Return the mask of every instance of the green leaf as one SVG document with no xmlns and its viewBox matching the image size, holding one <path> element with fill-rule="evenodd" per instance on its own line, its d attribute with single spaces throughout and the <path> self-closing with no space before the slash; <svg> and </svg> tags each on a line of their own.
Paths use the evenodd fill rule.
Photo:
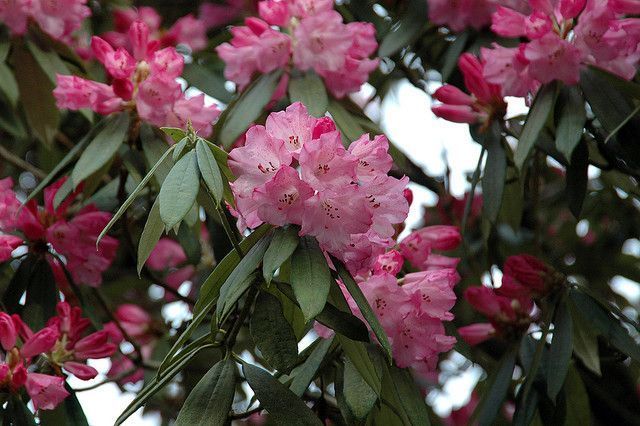
<svg viewBox="0 0 640 426">
<path fill-rule="evenodd" d="M 183 156 L 174 166 L 162 185 L 160 192 L 158 196 L 160 205 L 160 215 L 167 229 L 174 228 L 190 211 L 196 199 L 198 193 L 200 176 L 195 151 L 190 151 Z"/>
<path fill-rule="evenodd" d="M 350 295 L 352 296 L 362 315 L 366 320 L 381 346 L 384 349 L 389 360 L 392 360 L 392 353 L 390 344 L 388 338 L 376 316 L 359 286 L 353 279 L 342 263 L 336 259 L 332 258 L 336 267 L 338 273 Z"/>
<path fill-rule="evenodd" d="M 344 363 L 343 392 L 345 401 L 349 407 L 351 412 L 356 418 L 361 419 L 365 418 L 372 409 L 378 398 L 376 393 L 367 383 L 362 377 L 356 368 L 350 360 L 346 359 Z"/>
<path fill-rule="evenodd" d="M 584 318 L 588 319 L 597 332 L 606 339 L 619 350 L 636 361 L 640 361 L 640 346 L 631 336 L 622 324 L 608 312 L 601 307 L 599 303 L 586 294 L 576 289 L 572 289 L 570 293 L 571 300 Z"/>
<path fill-rule="evenodd" d="M 175 143 L 177 143 L 184 139 L 186 137 L 186 133 L 183 129 L 179 128 L 171 127 L 161 127 L 160 130 L 161 130 L 167 135 L 173 139 Z"/>
<path fill-rule="evenodd" d="M 218 297 L 221 287 L 225 282 L 231 273 L 236 267 L 240 261 L 240 256 L 235 250 L 231 250 L 219 263 L 202 285 L 200 289 L 200 294 L 194 308 L 194 315 L 196 315 L 206 306 L 215 301 Z M 246 253 L 271 229 L 269 225 L 263 224 L 238 244 L 242 251 Z"/>
<path fill-rule="evenodd" d="M 229 275 L 220 290 L 220 295 L 217 302 L 216 319 L 218 324 L 220 324 L 241 296 L 251 285 L 256 278 L 255 272 L 263 258 L 271 239 L 269 234 L 258 241 L 246 254 Z"/>
<path fill-rule="evenodd" d="M 60 114 L 53 95 L 54 85 L 50 82 L 46 72 L 40 66 L 32 54 L 26 49 L 22 43 L 13 43 L 12 55 L 11 59 L 13 68 L 20 71 L 14 74 L 19 89 L 21 102 L 29 125 L 36 137 L 47 145 L 51 146 L 57 132 L 60 119 Z"/>
<path fill-rule="evenodd" d="M 200 139 L 196 144 L 196 150 L 199 169 L 206 186 L 218 204 L 223 201 L 224 191 L 224 186 L 220 169 L 216 160 L 211 150 L 204 141 Z"/>
<path fill-rule="evenodd" d="M 412 425 L 421 425 L 428 426 L 430 423 L 428 410 L 421 389 L 417 386 L 415 381 L 407 369 L 401 369 L 393 365 L 388 366 L 388 376 L 383 379 L 383 386 L 388 380 L 396 394 L 400 409 Z M 382 388 L 386 389 L 387 385 Z"/>
<path fill-rule="evenodd" d="M 291 103 L 300 102 L 307 107 L 310 114 L 316 117 L 322 117 L 327 110 L 329 101 L 324 84 L 320 77 L 311 70 L 302 76 L 291 79 L 288 86 L 289 96 Z"/>
<path fill-rule="evenodd" d="M 283 315 L 281 303 L 276 297 L 266 292 L 260 292 L 256 302 L 256 307 L 250 320 L 250 330 L 252 338 L 263 357 L 267 361 L 268 365 L 280 372 L 289 373 L 297 361 L 298 355 L 297 340 L 292 328 Z"/>
<path fill-rule="evenodd" d="M 504 401 L 511 383 L 513 371 L 515 366 L 516 354 L 516 350 L 508 350 L 503 356 L 496 367 L 491 373 L 487 381 L 484 393 L 472 417 L 482 426 L 491 425 L 496 417 Z"/>
<path fill-rule="evenodd" d="M 558 306 L 555 313 L 553 336 L 549 356 L 546 363 L 545 369 L 547 376 L 547 393 L 550 399 L 555 401 L 557 396 L 560 391 L 565 380 L 573 351 L 572 326 L 571 316 L 566 301 L 561 301 Z"/>
<path fill-rule="evenodd" d="M 487 150 L 487 159 L 485 164 L 484 173 L 482 180 L 483 210 L 485 216 L 491 223 L 495 223 L 497 219 L 501 209 L 505 186 L 507 167 L 507 158 L 505 150 L 502 144 L 502 137 L 499 125 L 495 122 L 491 127 L 485 141 L 485 146 Z"/>
<path fill-rule="evenodd" d="M 382 374 L 378 372 L 370 357 L 365 345 L 361 342 L 357 342 L 337 334 L 336 337 L 347 358 L 351 361 L 362 377 L 378 396 L 381 391 Z"/>
<path fill-rule="evenodd" d="M 555 146 L 569 161 L 572 157 L 573 151 L 581 140 L 586 119 L 585 101 L 580 90 L 576 85 L 569 87 L 563 87 L 560 92 L 556 108 L 556 113 L 558 116 L 558 122 L 556 131 Z"/>
<path fill-rule="evenodd" d="M 115 223 L 124 213 L 137 197 L 138 195 L 149 181 L 156 171 L 173 150 L 173 147 L 170 147 L 152 168 L 133 191 L 114 215 L 102 231 L 98 238 L 97 243 L 102 239 Z"/>
<path fill-rule="evenodd" d="M 312 319 L 323 310 L 326 302 L 332 280 L 330 270 L 326 260 L 314 237 L 305 236 L 300 238 L 299 243 L 291 258 L 291 284 L 296 298 L 307 322 Z"/>
<path fill-rule="evenodd" d="M 45 258 L 28 258 L 30 269 L 28 279 L 26 286 L 26 300 L 25 305 L 21 313 L 22 318 L 32 329 L 37 330 L 44 328 L 50 318 L 56 316 L 56 305 L 60 298 L 53 272 L 49 264 Z"/>
<path fill-rule="evenodd" d="M 185 365 L 189 363 L 199 352 L 205 349 L 214 347 L 210 344 L 208 345 L 204 345 L 196 348 L 185 356 L 181 358 L 179 362 L 171 365 L 163 375 L 156 378 L 142 389 L 115 422 L 115 426 L 117 426 L 121 424 L 141 407 L 154 395 L 171 381 L 175 375 L 183 369 Z"/>
<path fill-rule="evenodd" d="M 72 172 L 71 178 L 75 188 L 84 180 L 96 172 L 114 156 L 122 144 L 127 135 L 129 127 L 129 117 L 127 113 L 119 113 L 116 118 L 108 123 L 94 138 L 81 155 Z"/>
<path fill-rule="evenodd" d="M 189 139 L 186 137 L 176 143 L 175 148 L 173 152 L 172 158 L 174 162 L 178 161 L 179 158 L 181 158 L 183 152 L 187 146 L 188 142 L 189 144 Z"/>
<path fill-rule="evenodd" d="M 597 336 L 590 322 L 583 318 L 577 308 L 572 302 L 568 304 L 572 320 L 573 350 L 575 354 L 587 368 L 599 376 L 601 375 L 600 363 Z"/>
<path fill-rule="evenodd" d="M 268 411 L 270 419 L 277 425 L 294 425 L 298 426 L 309 425 L 322 425 L 322 423 L 302 400 L 265 370 L 250 364 L 243 364 L 244 375 L 248 383 L 254 391 L 258 399 L 264 408 Z"/>
<path fill-rule="evenodd" d="M 361 320 L 350 313 L 342 311 L 331 304 L 327 302 L 322 312 L 315 317 L 316 321 L 340 334 L 353 340 L 364 342 L 368 343 L 370 341 L 367 327 Z"/>
<path fill-rule="evenodd" d="M 216 135 L 219 142 L 226 148 L 228 148 L 233 145 L 238 137 L 241 136 L 251 123 L 257 119 L 265 107 L 271 99 L 272 95 L 276 88 L 281 76 L 281 70 L 277 70 L 268 74 L 263 74 L 254 81 L 241 93 L 239 97 L 229 104 L 227 108 L 221 115 L 216 125 Z"/>
<path fill-rule="evenodd" d="M 336 100 L 332 99 L 329 104 L 328 110 L 343 136 L 343 141 L 347 146 L 353 141 L 357 140 L 365 131 L 362 127 L 346 109 Z"/>
<path fill-rule="evenodd" d="M 303 364 L 295 368 L 290 375 L 293 379 L 289 387 L 292 392 L 299 397 L 301 397 L 307 389 L 313 380 L 333 343 L 334 338 L 330 337 L 329 339 L 319 339 L 319 341 Z"/>
<path fill-rule="evenodd" d="M 199 425 L 224 426 L 227 422 L 227 417 L 232 405 L 235 393 L 236 369 L 235 362 L 229 358 L 218 362 L 206 373 L 189 394 L 182 407 L 176 420 L 175 426 L 186 425 L 190 426 Z"/>
<path fill-rule="evenodd" d="M 0 89 L 7 99 L 12 107 L 15 108 L 17 104 L 19 97 L 19 93 L 18 84 L 10 68 L 4 62 L 0 62 Z"/>
<path fill-rule="evenodd" d="M 284 228 L 278 228 L 274 231 L 273 238 L 269 247 L 265 253 L 263 261 L 263 275 L 268 285 L 270 283 L 276 270 L 288 259 L 289 259 L 298 246 L 299 241 L 297 228 L 293 226 L 291 226 Z"/>
<path fill-rule="evenodd" d="M 454 41 L 449 46 L 443 58 L 443 65 L 441 71 L 442 82 L 448 81 L 451 75 L 458 65 L 458 61 L 461 55 L 464 51 L 470 34 L 469 30 L 458 34 L 457 33 Z"/>
<path fill-rule="evenodd" d="M 33 415 L 25 403 L 21 399 L 19 395 L 14 393 L 10 394 L 8 404 L 6 409 L 9 414 L 9 418 L 10 422 L 9 424 L 17 426 L 36 426 L 36 422 Z"/>
<path fill-rule="evenodd" d="M 143 122 L 140 131 L 140 138 L 142 146 L 142 150 L 148 167 L 150 170 L 163 156 L 168 149 L 166 138 L 152 126 Z M 171 157 L 165 157 L 164 161 L 159 164 L 154 173 L 155 179 L 159 186 L 161 185 L 166 178 L 174 164 Z M 172 147 L 171 149 L 176 149 Z"/>
<path fill-rule="evenodd" d="M 53 410 L 41 410 L 38 415 L 42 425 L 51 425 L 81 426 L 89 426 L 85 415 L 81 405 L 78 400 L 75 393 L 67 384 L 65 387 L 70 394 L 64 401 Z"/>
<path fill-rule="evenodd" d="M 410 0 L 407 5 L 406 11 L 390 31 L 384 38 L 380 44 L 378 55 L 388 57 L 405 47 L 409 47 L 412 43 L 420 34 L 422 29 L 426 24 L 425 18 L 427 15 L 427 2 L 420 0 Z"/>
<path fill-rule="evenodd" d="M 145 263 L 162 235 L 164 228 L 164 224 L 161 219 L 159 211 L 159 203 L 158 198 L 156 198 L 148 215 L 146 223 L 140 238 L 137 253 L 137 270 L 139 275 Z"/>
<path fill-rule="evenodd" d="M 566 405 L 567 409 L 565 425 L 588 425 L 593 424 L 591 418 L 591 410 L 589 402 L 589 398 L 584 384 L 577 369 L 572 365 L 569 369 L 566 377 L 565 388 L 565 392 L 567 399 Z"/>
<path fill-rule="evenodd" d="M 569 208 L 573 215 L 578 219 L 580 218 L 585 197 L 587 193 L 588 178 L 589 156 L 588 148 L 584 142 L 576 147 L 571 158 L 571 164 L 567 167 L 566 174 L 566 191 Z"/>
<path fill-rule="evenodd" d="M 525 163 L 534 147 L 536 141 L 540 133 L 543 129 L 553 109 L 555 103 L 557 91 L 557 83 L 552 83 L 544 86 L 540 89 L 531 107 L 525 124 L 519 139 L 518 145 L 514 156 L 514 160 L 518 169 L 522 170 Z"/>
<path fill-rule="evenodd" d="M 233 96 L 225 87 L 226 79 L 222 76 L 222 72 L 215 72 L 205 65 L 193 62 L 185 65 L 182 76 L 189 84 L 198 88 L 203 92 L 224 103 L 228 103 L 232 100 Z"/>
<path fill-rule="evenodd" d="M 57 53 L 51 50 L 45 51 L 41 49 L 34 43 L 27 40 L 26 45 L 29 51 L 37 62 L 42 70 L 46 75 L 49 81 L 52 85 L 57 86 L 57 78 L 56 74 L 67 75 L 71 73 L 68 68 Z"/>
</svg>

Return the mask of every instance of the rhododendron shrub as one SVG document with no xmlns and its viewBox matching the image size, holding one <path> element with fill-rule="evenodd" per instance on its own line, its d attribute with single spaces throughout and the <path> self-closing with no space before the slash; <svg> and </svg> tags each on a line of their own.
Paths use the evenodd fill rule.
<svg viewBox="0 0 640 426">
<path fill-rule="evenodd" d="M 640 355 L 638 311 L 640 136 L 638 65 L 640 0 L 410 0 L 392 1 L 273 0 L 178 2 L 0 0 L 0 420 L 8 425 L 138 424 L 144 422 L 183 425 L 276 424 L 290 425 L 635 424 L 640 416 Z"/>
</svg>

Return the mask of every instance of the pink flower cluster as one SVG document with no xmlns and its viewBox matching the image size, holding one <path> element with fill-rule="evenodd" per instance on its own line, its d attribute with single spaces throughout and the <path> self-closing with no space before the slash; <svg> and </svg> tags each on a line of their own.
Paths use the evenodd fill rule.
<svg viewBox="0 0 640 426">
<path fill-rule="evenodd" d="M 640 18 L 623 18 L 621 13 L 637 11 L 637 4 L 610 0 L 530 0 L 531 11 L 528 15 L 507 7 L 500 7 L 493 15 L 491 28 L 496 34 L 506 37 L 521 37 L 528 40 L 517 47 L 507 48 L 494 44 L 492 49 L 482 49 L 482 56 L 485 61 L 484 75 L 490 83 L 500 85 L 504 96 L 523 96 L 535 92 L 540 85 L 559 79 L 570 86 L 579 82 L 581 68 L 586 65 L 595 65 L 629 80 L 635 75 L 640 56 Z"/>
<path fill-rule="evenodd" d="M 66 180 L 62 179 L 44 190 L 45 206 L 40 208 L 33 199 L 22 208 L 20 203 L 12 189 L 13 183 L 11 178 L 0 179 L 0 263 L 11 259 L 11 251 L 21 245 L 26 244 L 32 253 L 45 253 L 50 250 L 64 258 L 66 268 L 77 283 L 98 286 L 102 281 L 102 274 L 111 264 L 116 254 L 118 242 L 115 238 L 107 236 L 102 239 L 100 245 L 96 248 L 97 237 L 112 217 L 111 213 L 98 211 L 93 205 L 88 205 L 71 214 L 72 204 L 80 189 L 68 196 L 58 207 L 54 209 L 54 197 Z M 60 264 L 51 256 L 48 256 L 49 262 L 55 270 L 60 268 Z M 56 277 L 64 277 L 64 273 L 57 273 Z"/>
<path fill-rule="evenodd" d="M 188 99 L 183 92 L 180 83 L 176 81 L 183 71 L 184 59 L 172 46 L 159 49 L 159 41 L 150 39 L 150 28 L 143 21 L 135 21 L 130 27 L 128 34 L 130 45 L 130 51 L 123 47 L 115 48 L 102 38 L 94 36 L 91 42 L 92 51 L 97 59 L 104 65 L 112 81 L 109 85 L 75 76 L 57 75 L 57 86 L 54 92 L 58 107 L 74 110 L 87 108 L 104 115 L 125 110 L 136 110 L 141 119 L 157 126 L 185 127 L 189 119 L 195 130 L 206 136 L 212 132 L 212 123 L 221 113 L 215 105 L 205 106 L 203 94 Z"/>
<path fill-rule="evenodd" d="M 481 123 L 486 127 L 495 119 L 502 119 L 505 115 L 507 106 L 501 93 L 501 87 L 487 82 L 483 75 L 485 64 L 468 52 L 459 57 L 458 65 L 463 75 L 465 84 L 471 95 L 466 94 L 453 85 L 444 85 L 435 92 L 433 97 L 442 103 L 441 105 L 433 106 L 432 111 L 437 116 L 453 122 L 474 124 Z"/>
<path fill-rule="evenodd" d="M 454 337 L 447 336 L 442 322 L 453 320 L 453 314 L 449 311 L 455 305 L 456 297 L 453 288 L 460 280 L 456 267 L 459 259 L 437 254 L 432 251 L 444 251 L 456 248 L 462 239 L 457 227 L 449 226 L 432 226 L 415 231 L 399 243 L 398 247 L 378 256 L 370 272 L 358 276 L 357 280 L 366 298 L 374 310 L 392 345 L 394 359 L 400 368 L 409 367 L 425 379 L 433 380 L 439 354 L 451 350 L 456 341 Z M 398 278 L 406 260 L 417 272 L 407 273 Z M 359 315 L 359 311 L 355 303 L 344 289 L 343 291 L 353 312 Z"/>
<path fill-rule="evenodd" d="M 191 280 L 195 274 L 195 266 L 186 264 L 187 257 L 181 245 L 177 242 L 169 238 L 161 238 L 152 251 L 146 263 L 147 267 L 153 271 L 162 273 L 164 275 L 162 279 L 166 285 L 176 290 L 185 282 Z M 167 292 L 165 299 L 170 302 L 174 300 L 175 296 Z"/>
<path fill-rule="evenodd" d="M 21 35 L 26 33 L 28 22 L 31 18 L 45 32 L 55 39 L 67 42 L 71 40 L 71 34 L 80 28 L 83 20 L 91 15 L 91 10 L 86 6 L 87 0 L 59 0 L 55 1 L 45 0 L 5 0 L 0 3 L 0 21 L 8 27 L 12 34 Z"/>
<path fill-rule="evenodd" d="M 53 409 L 69 395 L 65 387 L 65 379 L 62 369 L 82 380 L 88 380 L 97 376 L 97 370 L 85 364 L 87 359 L 97 359 L 111 356 L 116 351 L 116 345 L 111 342 L 111 334 L 106 330 L 98 331 L 85 336 L 85 332 L 89 325 L 89 320 L 81 317 L 81 310 L 61 301 L 57 307 L 58 315 L 50 319 L 46 327 L 35 333 L 15 314 L 10 316 L 4 312 L 0 312 L 0 343 L 4 353 L 0 358 L 0 390 L 18 394 L 23 386 L 32 401 L 36 410 L 41 409 L 48 410 Z M 44 374 L 33 372 L 37 367 L 34 362 L 41 354 L 47 362 L 47 370 L 53 374 Z M 18 348 L 18 339 L 23 343 Z"/>
<path fill-rule="evenodd" d="M 340 14 L 333 9 L 333 0 L 263 0 L 258 6 L 261 19 L 253 17 L 245 19 L 245 26 L 231 28 L 232 38 L 230 43 L 223 43 L 215 49 L 222 60 L 226 63 L 225 76 L 243 89 L 256 73 L 268 73 L 277 69 L 288 68 L 291 59 L 296 68 L 303 71 L 312 69 L 323 78 L 327 87 L 333 95 L 340 98 L 349 93 L 357 91 L 368 79 L 369 74 L 378 66 L 379 60 L 368 58 L 378 49 L 373 24 L 358 22 L 345 24 Z M 276 30 L 271 26 L 278 26 L 282 31 Z"/>
<path fill-rule="evenodd" d="M 146 6 L 136 8 L 116 9 L 113 14 L 115 30 L 102 34 L 102 38 L 107 41 L 115 48 L 121 47 L 131 51 L 132 47 L 129 35 L 129 30 L 134 23 L 140 21 L 145 23 L 148 27 L 150 40 L 157 41 L 160 47 L 175 46 L 179 44 L 186 45 L 194 52 L 204 49 L 207 45 L 206 27 L 204 22 L 189 14 L 180 18 L 167 31 L 161 28 L 162 18 L 154 8 Z"/>
<path fill-rule="evenodd" d="M 527 10 L 527 0 L 426 0 L 429 8 L 429 20 L 438 25 L 446 25 L 452 30 L 457 32 L 462 31 L 468 28 L 480 29 L 490 24 L 492 14 L 499 5 L 505 5 L 524 12 Z"/>
<path fill-rule="evenodd" d="M 564 281 L 564 277 L 548 265 L 533 256 L 522 254 L 507 258 L 503 268 L 502 285 L 496 289 L 483 286 L 469 287 L 465 292 L 465 298 L 476 310 L 486 316 L 489 322 L 485 323 L 477 323 L 462 327 L 458 330 L 463 339 L 472 346 L 485 341 L 495 336 L 500 336 L 507 339 L 520 337 L 528 328 L 531 322 L 535 320 L 534 310 L 534 299 L 543 297 L 557 287 Z"/>
<path fill-rule="evenodd" d="M 236 203 L 234 213 L 238 218 L 238 228 L 254 228 L 264 222 L 279 226 L 290 224 L 301 226 L 300 235 L 310 235 L 316 237 L 322 249 L 340 258 L 353 272 L 368 268 L 377 255 L 393 244 L 394 225 L 402 223 L 408 214 L 409 205 L 403 194 L 409 178 L 396 179 L 387 175 L 392 165 L 392 160 L 388 152 L 388 140 L 383 136 L 375 136 L 372 141 L 366 133 L 351 144 L 347 150 L 343 146 L 340 133 L 328 116 L 318 119 L 309 115 L 304 105 L 295 102 L 284 111 L 270 114 L 266 121 L 266 126 L 256 125 L 247 130 L 245 146 L 231 150 L 228 163 L 237 180 L 231 184 Z"/>
</svg>

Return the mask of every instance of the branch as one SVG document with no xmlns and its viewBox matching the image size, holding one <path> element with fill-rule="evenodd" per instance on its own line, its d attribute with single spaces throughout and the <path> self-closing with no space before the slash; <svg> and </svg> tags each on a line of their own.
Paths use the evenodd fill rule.
<svg viewBox="0 0 640 426">
<path fill-rule="evenodd" d="M 19 157 L 12 153 L 7 149 L 4 146 L 0 145 L 0 156 L 16 167 L 20 168 L 31 173 L 35 176 L 40 179 L 44 179 L 47 175 L 45 172 L 36 167 Z"/>
</svg>

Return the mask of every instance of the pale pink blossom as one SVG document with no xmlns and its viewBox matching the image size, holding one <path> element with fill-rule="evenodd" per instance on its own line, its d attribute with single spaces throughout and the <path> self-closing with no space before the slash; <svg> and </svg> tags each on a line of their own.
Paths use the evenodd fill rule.
<svg viewBox="0 0 640 426">
<path fill-rule="evenodd" d="M 0 2 L 0 21 L 8 27 L 12 34 L 21 35 L 25 33 L 27 28 L 27 23 L 29 16 L 30 7 L 32 0 L 5 0 Z"/>
<path fill-rule="evenodd" d="M 258 216 L 264 222 L 282 226 L 288 223 L 302 225 L 305 206 L 305 201 L 314 195 L 314 190 L 309 184 L 302 180 L 296 170 L 288 166 L 283 165 L 275 174 L 272 178 L 263 185 L 255 189 L 253 196 L 258 205 Z"/>
<path fill-rule="evenodd" d="M 335 188 L 348 185 L 356 180 L 356 170 L 358 162 L 357 158 L 345 150 L 342 142 L 340 133 L 336 131 L 334 132 L 322 134 L 319 138 L 307 142 L 302 148 L 299 159 L 303 179 L 317 189 Z"/>
<path fill-rule="evenodd" d="M 272 137 L 284 141 L 286 147 L 293 155 L 293 157 L 297 159 L 302 147 L 313 138 L 317 139 L 319 135 L 314 136 L 314 130 L 319 120 L 309 114 L 305 105 L 299 102 L 295 102 L 282 111 L 272 113 L 268 116 L 265 124 L 266 130 Z"/>
<path fill-rule="evenodd" d="M 396 250 L 391 250 L 378 256 L 374 264 L 373 269 L 373 273 L 377 275 L 387 273 L 391 275 L 395 276 L 399 273 L 403 266 L 404 259 L 401 253 Z"/>
</svg>

